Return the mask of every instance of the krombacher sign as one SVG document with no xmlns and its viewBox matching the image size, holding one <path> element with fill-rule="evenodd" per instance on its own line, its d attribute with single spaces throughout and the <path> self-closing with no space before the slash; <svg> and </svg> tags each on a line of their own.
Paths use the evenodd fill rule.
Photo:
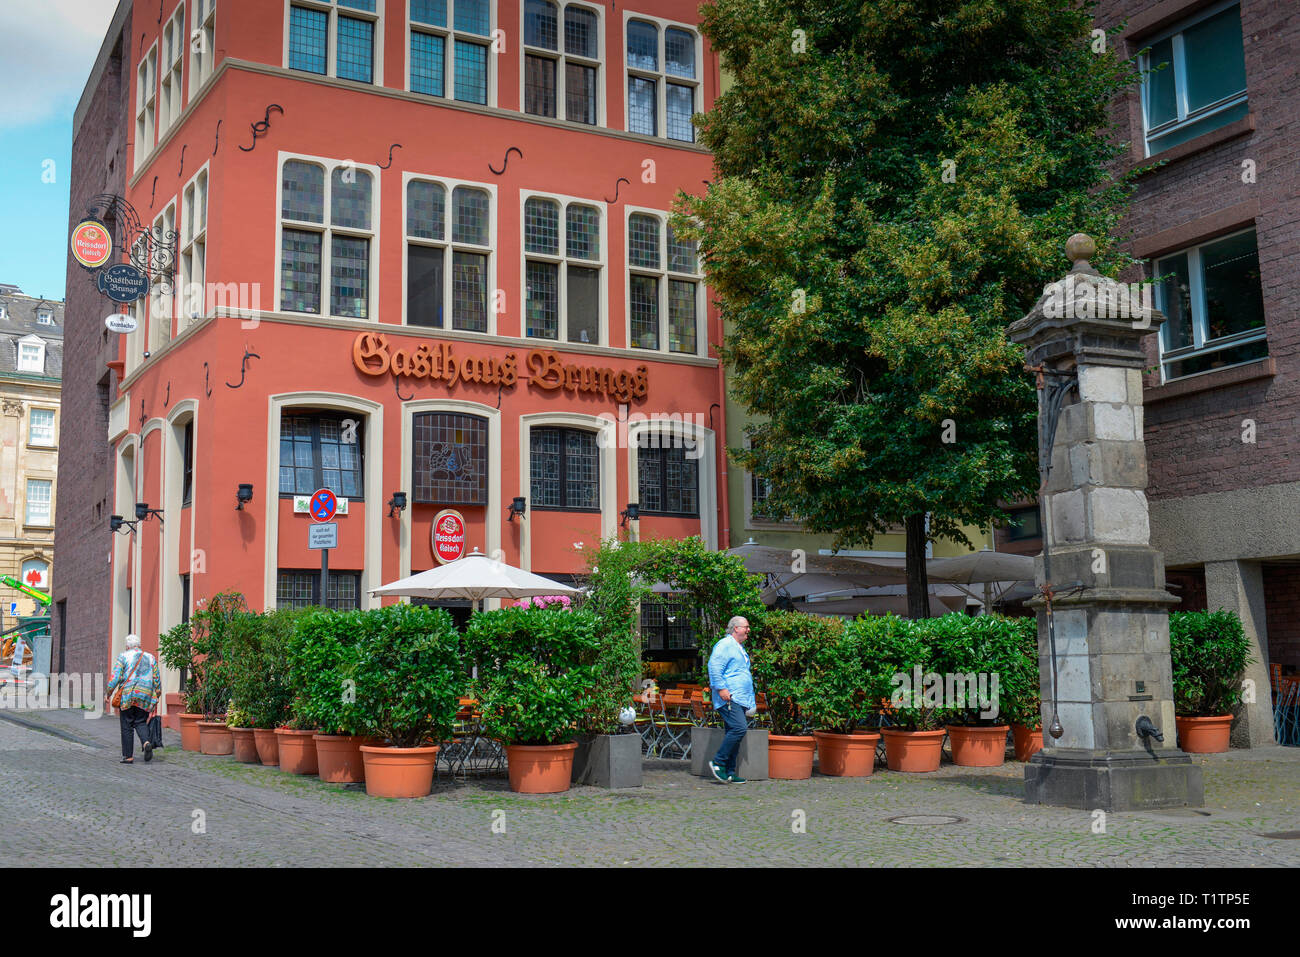
<svg viewBox="0 0 1300 957">
<path fill-rule="evenodd" d="M 513 388 L 519 375 L 516 353 L 511 352 L 500 358 L 473 354 L 457 354 L 452 342 L 422 343 L 413 351 L 405 349 L 390 350 L 386 334 L 363 331 L 355 339 L 352 350 L 354 365 L 363 374 L 374 376 L 389 374 L 397 378 L 445 382 L 450 389 L 460 382 L 474 382 Z M 640 364 L 633 373 L 601 367 L 583 366 L 565 363 L 555 350 L 530 350 L 525 357 L 528 380 L 533 387 L 549 391 L 560 389 L 577 393 L 603 393 L 622 403 L 645 398 L 648 392 L 648 367 Z"/>
</svg>

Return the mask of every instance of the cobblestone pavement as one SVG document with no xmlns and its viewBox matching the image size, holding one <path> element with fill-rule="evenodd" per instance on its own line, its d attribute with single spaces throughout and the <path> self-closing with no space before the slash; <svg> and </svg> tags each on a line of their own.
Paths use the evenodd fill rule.
<svg viewBox="0 0 1300 957">
<path fill-rule="evenodd" d="M 724 786 L 692 776 L 680 762 L 647 762 L 644 788 L 615 792 L 583 787 L 555 796 L 513 795 L 503 777 L 438 783 L 430 798 L 401 801 L 368 798 L 362 785 L 338 786 L 268 768 L 180 751 L 178 734 L 166 732 L 168 745 L 151 763 L 119 764 L 117 718 L 86 719 L 79 711 L 0 712 L 0 789 L 23 806 L 23 826 L 8 828 L 0 849 L 0 866 L 139 866 L 540 865 L 704 865 L 743 861 L 760 865 L 981 866 L 1300 866 L 1300 841 L 1262 836 L 1300 829 L 1300 749 L 1273 747 L 1202 757 L 1207 801 L 1204 810 L 1110 813 L 1100 834 L 1091 812 L 1023 805 L 1023 767 L 1014 761 L 995 769 L 964 769 L 946 765 L 936 774 L 908 775 L 880 770 L 865 779 L 814 778 Z M 964 820 L 947 825 L 907 825 L 887 820 L 899 815 L 952 815 Z M 493 820 L 504 821 L 506 833 L 493 833 Z M 123 840 L 136 831 L 144 841 Z"/>
</svg>

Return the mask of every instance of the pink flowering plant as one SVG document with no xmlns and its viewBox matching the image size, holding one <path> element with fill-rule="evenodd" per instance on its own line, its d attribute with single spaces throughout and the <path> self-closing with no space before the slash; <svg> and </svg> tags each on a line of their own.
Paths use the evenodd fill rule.
<svg viewBox="0 0 1300 957">
<path fill-rule="evenodd" d="M 533 608 L 543 609 L 547 608 L 558 610 L 569 611 L 572 607 L 572 599 L 566 595 L 548 595 L 544 596 L 525 597 L 514 603 L 514 607 L 526 609 Z"/>
</svg>

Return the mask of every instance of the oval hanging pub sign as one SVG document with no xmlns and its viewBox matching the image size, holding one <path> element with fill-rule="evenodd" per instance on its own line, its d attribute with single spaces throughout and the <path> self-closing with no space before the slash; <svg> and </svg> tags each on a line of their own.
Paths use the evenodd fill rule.
<svg viewBox="0 0 1300 957">
<path fill-rule="evenodd" d="M 104 224 L 95 220 L 89 219 L 76 224 L 71 236 L 71 252 L 80 265 L 91 270 L 97 269 L 103 266 L 109 261 L 112 251 L 112 240 L 110 232 Z"/>
<path fill-rule="evenodd" d="M 460 559 L 464 554 L 466 539 L 466 525 L 463 516 L 455 509 L 445 509 L 436 514 L 432 527 L 431 540 L 433 555 L 441 565 Z"/>
</svg>

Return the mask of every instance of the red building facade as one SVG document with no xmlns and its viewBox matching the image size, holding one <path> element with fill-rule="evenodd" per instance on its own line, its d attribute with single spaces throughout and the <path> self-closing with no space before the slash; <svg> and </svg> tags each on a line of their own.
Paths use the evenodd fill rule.
<svg viewBox="0 0 1300 957">
<path fill-rule="evenodd" d="M 127 19 L 131 115 L 112 118 L 127 129 L 125 197 L 152 227 L 153 293 L 132 307 L 139 329 L 121 338 L 108 418 L 114 477 L 111 512 L 134 520 L 138 502 L 158 511 L 112 537 L 110 659 L 133 630 L 149 645 L 207 595 L 235 588 L 255 607 L 328 602 L 333 607 L 373 607 L 368 589 L 434 565 L 433 519 L 447 508 L 464 517 L 467 545 L 545 575 L 572 575 L 585 568 L 580 548 L 617 535 L 630 503 L 640 507 L 628 530 L 642 538 L 700 535 L 713 547 L 726 546 L 719 489 L 722 380 L 714 346 L 722 336 L 693 245 L 673 234 L 668 217 L 676 192 L 704 190 L 713 166 L 688 121 L 718 94 L 718 69 L 687 0 L 640 0 L 629 7 L 541 0 L 164 0 L 162 13 L 139 1 Z M 307 496 L 324 486 L 341 499 L 327 595 L 320 594 L 320 552 L 308 548 Z M 516 497 L 525 499 L 522 518 L 508 512 Z"/>
</svg>

